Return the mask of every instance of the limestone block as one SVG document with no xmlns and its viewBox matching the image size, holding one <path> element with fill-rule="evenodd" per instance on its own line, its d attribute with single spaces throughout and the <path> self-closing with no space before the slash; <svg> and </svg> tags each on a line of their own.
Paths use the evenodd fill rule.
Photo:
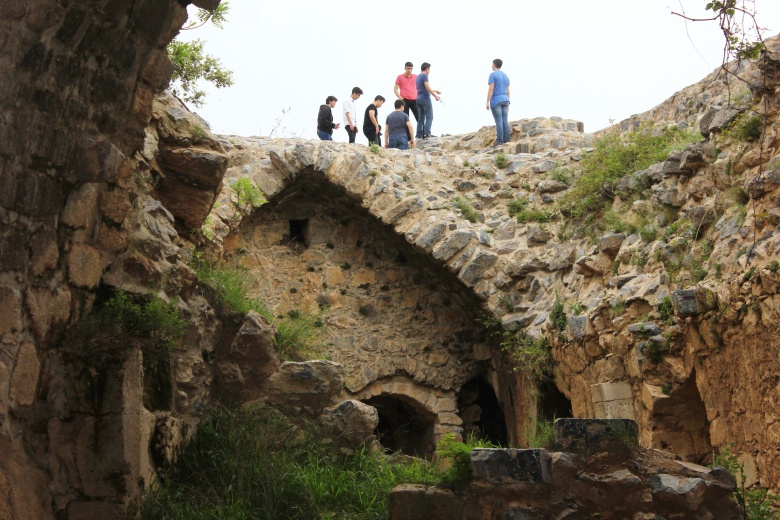
<svg viewBox="0 0 780 520">
<path fill-rule="evenodd" d="M 771 169 L 753 177 L 747 184 L 746 187 L 748 193 L 752 199 L 758 199 L 780 187 L 780 170 L 776 169 Z"/>
<path fill-rule="evenodd" d="M 594 450 L 608 449 L 610 446 L 615 447 L 632 443 L 636 445 L 638 441 L 638 427 L 635 421 L 628 419 L 557 419 L 554 424 L 555 438 L 555 446 L 565 451 Z"/>
<path fill-rule="evenodd" d="M 268 399 L 269 403 L 287 410 L 299 410 L 312 415 L 319 415 L 325 407 L 334 405 L 344 386 L 344 370 L 341 364 L 328 361 L 311 361 L 307 362 L 285 362 L 280 367 L 268 380 Z"/>
<path fill-rule="evenodd" d="M 62 222 L 67 225 L 74 228 L 84 228 L 91 229 L 95 224 L 98 217 L 98 200 L 100 188 L 100 184 L 94 183 L 83 183 L 80 188 L 71 192 L 62 214 Z"/>
<path fill-rule="evenodd" d="M 108 218 L 115 223 L 122 223 L 128 213 L 132 208 L 128 194 L 122 190 L 116 190 L 112 191 L 105 191 L 100 194 L 100 207 L 102 215 Z"/>
<path fill-rule="evenodd" d="M 491 252 L 479 250 L 476 254 L 461 270 L 457 277 L 468 285 L 472 285 L 498 260 L 498 255 Z"/>
<path fill-rule="evenodd" d="M 589 321 L 587 315 L 580 315 L 576 316 L 567 316 L 566 319 L 568 329 L 574 339 L 583 339 L 590 333 L 592 333 L 592 329 L 589 325 Z"/>
<path fill-rule="evenodd" d="M 707 488 L 705 481 L 700 478 L 691 478 L 679 477 L 667 474 L 658 474 L 649 478 L 647 482 L 653 495 L 655 501 L 674 507 L 686 507 L 691 511 L 698 509 L 702 502 Z"/>
<path fill-rule="evenodd" d="M 8 286 L 0 286 L 0 335 L 7 333 L 21 330 L 23 325 L 21 311 L 21 294 L 15 289 Z"/>
<path fill-rule="evenodd" d="M 537 191 L 541 194 L 542 193 L 554 193 L 558 192 L 563 191 L 569 188 L 569 185 L 564 182 L 558 180 L 550 179 L 547 179 L 540 181 L 537 187 Z"/>
<path fill-rule="evenodd" d="M 694 289 L 687 289 L 685 290 L 677 290 L 672 292 L 672 300 L 676 313 L 680 316 L 693 316 L 699 314 L 698 304 L 696 298 Z"/>
<path fill-rule="evenodd" d="M 551 483 L 551 461 L 549 453 L 543 449 L 493 449 L 477 448 L 472 451 L 470 457 L 473 480 L 497 484 L 518 482 L 539 483 Z"/>
<path fill-rule="evenodd" d="M 390 491 L 390 518 L 394 520 L 433 520 L 458 519 L 462 517 L 463 499 L 450 490 L 413 484 L 401 484 Z"/>
<path fill-rule="evenodd" d="M 257 226 L 252 229 L 252 243 L 256 248 L 263 249 L 267 248 L 283 240 L 289 233 L 289 226 L 288 222 L 279 220 L 270 222 L 263 223 L 263 225 Z"/>
<path fill-rule="evenodd" d="M 30 261 L 30 265 L 32 273 L 37 276 L 42 275 L 46 270 L 56 268 L 59 257 L 59 252 L 56 233 L 51 229 L 44 229 L 35 234 L 31 242 L 31 249 L 32 253 Z"/>
<path fill-rule="evenodd" d="M 432 256 L 438 260 L 448 261 L 451 258 L 459 251 L 469 244 L 474 236 L 473 232 L 464 230 L 458 230 L 450 235 L 433 249 Z"/>
<path fill-rule="evenodd" d="M 324 409 L 320 419 L 324 429 L 324 435 L 333 441 L 336 446 L 351 449 L 357 449 L 374 439 L 374 433 L 379 423 L 378 411 L 373 407 L 356 400 L 346 400 L 335 406 Z"/>
<path fill-rule="evenodd" d="M 211 210 L 216 196 L 214 189 L 203 189 L 192 185 L 178 182 L 170 176 L 158 184 L 158 193 L 161 201 L 167 209 L 172 214 L 188 229 L 200 229 Z"/>
<path fill-rule="evenodd" d="M 98 283 L 102 275 L 102 260 L 100 251 L 88 245 L 79 243 L 73 244 L 69 253 L 67 262 L 70 282 L 80 287 L 91 288 L 95 287 Z"/>
<path fill-rule="evenodd" d="M 527 230 L 527 238 L 528 246 L 531 247 L 537 245 L 545 244 L 551 239 L 553 235 L 548 231 L 538 226 L 529 226 Z"/>
<path fill-rule="evenodd" d="M 621 233 L 610 233 L 600 237 L 598 245 L 599 251 L 603 252 L 614 257 L 617 253 L 625 240 L 625 235 Z"/>
<path fill-rule="evenodd" d="M 633 400 L 616 400 L 612 401 L 594 403 L 594 414 L 595 418 L 608 419 L 636 419 Z"/>
<path fill-rule="evenodd" d="M 628 382 L 618 382 L 616 383 L 601 383 L 591 385 L 591 395 L 594 403 L 621 400 L 632 400 L 633 396 L 631 386 Z"/>
<path fill-rule="evenodd" d="M 36 393 L 40 369 L 40 362 L 34 345 L 29 342 L 23 342 L 20 347 L 11 378 L 9 393 L 10 399 L 19 405 L 32 405 Z"/>
<path fill-rule="evenodd" d="M 481 361 L 491 359 L 493 356 L 493 350 L 488 344 L 484 343 L 479 343 L 472 346 L 472 355 L 476 361 Z"/>
<path fill-rule="evenodd" d="M 28 289 L 25 300 L 26 306 L 29 311 L 32 324 L 33 331 L 39 341 L 44 342 L 52 325 L 64 322 L 69 318 L 71 310 L 71 292 L 64 288 L 57 288 L 55 291 L 48 288 L 33 288 Z"/>
</svg>

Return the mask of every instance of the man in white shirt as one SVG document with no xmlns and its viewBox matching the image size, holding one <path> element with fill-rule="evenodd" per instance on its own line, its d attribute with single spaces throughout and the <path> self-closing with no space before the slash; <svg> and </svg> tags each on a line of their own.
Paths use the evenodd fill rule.
<svg viewBox="0 0 780 520">
<path fill-rule="evenodd" d="M 349 143 L 354 143 L 357 132 L 357 114 L 355 105 L 355 101 L 362 95 L 363 91 L 358 87 L 353 87 L 351 96 L 344 101 L 342 105 L 343 109 L 343 118 L 345 127 L 349 137 Z"/>
</svg>

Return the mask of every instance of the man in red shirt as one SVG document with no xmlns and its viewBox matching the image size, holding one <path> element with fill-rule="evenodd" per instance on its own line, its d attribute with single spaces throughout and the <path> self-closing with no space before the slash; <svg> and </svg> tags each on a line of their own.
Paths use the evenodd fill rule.
<svg viewBox="0 0 780 520">
<path fill-rule="evenodd" d="M 405 72 L 397 76 L 394 87 L 394 92 L 397 98 L 403 100 L 405 104 L 404 108 L 404 112 L 408 117 L 410 109 L 414 115 L 416 120 L 418 120 L 417 95 L 416 81 L 417 75 L 412 73 L 413 65 L 411 62 L 405 62 Z"/>
</svg>

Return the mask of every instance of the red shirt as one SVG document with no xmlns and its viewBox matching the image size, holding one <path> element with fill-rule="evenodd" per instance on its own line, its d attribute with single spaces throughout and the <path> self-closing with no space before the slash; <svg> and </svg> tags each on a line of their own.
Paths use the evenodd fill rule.
<svg viewBox="0 0 780 520">
<path fill-rule="evenodd" d="M 400 74 L 397 78 L 395 84 L 400 85 L 400 93 L 402 98 L 410 100 L 417 100 L 417 94 L 416 81 L 417 75 L 413 74 L 407 78 L 405 74 Z"/>
</svg>

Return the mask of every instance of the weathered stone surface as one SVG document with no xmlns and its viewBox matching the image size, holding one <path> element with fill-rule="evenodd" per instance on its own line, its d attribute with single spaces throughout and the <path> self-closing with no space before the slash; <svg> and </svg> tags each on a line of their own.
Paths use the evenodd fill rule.
<svg viewBox="0 0 780 520">
<path fill-rule="evenodd" d="M 627 419 L 557 419 L 554 424 L 556 446 L 562 450 L 577 451 L 589 450 L 591 451 L 619 447 L 625 448 L 637 445 L 638 441 L 637 437 L 638 427 L 635 421 Z"/>
<path fill-rule="evenodd" d="M 583 339 L 589 334 L 589 318 L 585 315 L 579 315 L 577 316 L 567 316 L 566 319 L 568 329 L 573 338 L 578 339 Z"/>
<path fill-rule="evenodd" d="M 394 520 L 434 520 L 457 519 L 461 518 L 463 503 L 462 499 L 451 490 L 411 484 L 402 484 L 394 488 L 390 493 L 390 518 Z"/>
<path fill-rule="evenodd" d="M 339 364 L 327 361 L 311 361 L 307 362 L 284 362 L 268 381 L 268 402 L 273 405 L 281 407 L 292 412 L 302 412 L 308 415 L 315 416 L 321 415 L 323 409 L 336 403 L 341 393 L 344 382 L 343 367 Z"/>
<path fill-rule="evenodd" d="M 600 251 L 610 255 L 614 257 L 620 249 L 621 246 L 625 240 L 625 235 L 621 233 L 609 233 L 599 238 L 598 246 Z"/>
<path fill-rule="evenodd" d="M 67 289 L 61 288 L 53 290 L 46 288 L 30 288 L 26 294 L 25 303 L 28 309 L 32 323 L 32 328 L 38 340 L 43 344 L 46 342 L 50 328 L 56 324 L 66 322 L 70 315 L 71 309 L 71 293 Z"/>
<path fill-rule="evenodd" d="M 467 263 L 461 270 L 457 277 L 462 280 L 462 281 L 470 285 L 474 284 L 488 269 L 494 265 L 498 258 L 498 255 L 485 251 L 479 251 L 472 260 Z"/>
<path fill-rule="evenodd" d="M 550 457 L 546 450 L 540 449 L 497 449 L 477 448 L 472 451 L 470 456 L 472 475 L 475 480 L 496 484 L 515 482 L 544 483 L 551 483 Z"/>
<path fill-rule="evenodd" d="M 21 311 L 21 296 L 18 291 L 11 287 L 5 286 L 0 286 L 0 335 L 4 334 L 8 332 L 17 331 L 21 330 L 23 325 Z"/>
<path fill-rule="evenodd" d="M 569 185 L 564 182 L 556 180 L 550 179 L 546 179 L 539 182 L 537 189 L 539 193 L 554 193 L 558 192 L 563 191 L 569 188 Z"/>
<path fill-rule="evenodd" d="M 379 416 L 377 410 L 373 407 L 356 400 L 346 400 L 335 406 L 324 408 L 320 421 L 324 429 L 324 435 L 333 441 L 336 446 L 349 449 L 358 449 L 375 440 L 374 433 L 379 423 Z"/>
<path fill-rule="evenodd" d="M 37 354 L 35 346 L 29 342 L 23 342 L 20 346 L 11 378 L 9 396 L 12 401 L 19 405 L 31 405 L 34 400 L 38 383 L 40 371 L 40 361 Z"/>
<path fill-rule="evenodd" d="M 699 312 L 698 304 L 696 298 L 695 291 L 690 289 L 685 290 L 677 290 L 672 292 L 672 300 L 676 313 L 681 316 L 693 316 L 698 314 Z"/>
<path fill-rule="evenodd" d="M 451 235 L 434 248 L 432 255 L 435 259 L 446 261 L 453 257 L 457 252 L 469 244 L 473 237 L 473 233 L 469 231 L 457 231 Z"/>
<path fill-rule="evenodd" d="M 527 231 L 527 239 L 529 247 L 531 246 L 543 244 L 547 243 L 552 237 L 552 234 L 548 231 L 540 227 L 536 226 L 530 226 Z"/>
<path fill-rule="evenodd" d="M 235 337 L 228 347 L 219 349 L 216 354 L 217 360 L 218 385 L 224 394 L 224 399 L 231 403 L 242 403 L 252 401 L 262 396 L 269 384 L 269 377 L 279 368 L 280 364 L 273 341 L 273 330 L 271 325 L 266 319 L 255 312 L 251 310 L 245 317 Z"/>
<path fill-rule="evenodd" d="M 72 248 L 69 253 L 67 262 L 68 266 L 69 279 L 74 285 L 87 288 L 95 287 L 98 283 L 102 274 L 102 256 L 99 250 L 84 244 L 73 244 Z"/>
<path fill-rule="evenodd" d="M 217 188 L 221 182 L 228 162 L 226 154 L 203 149 L 189 148 L 178 148 L 174 149 L 162 148 L 159 156 L 162 165 L 169 170 L 187 178 L 192 183 L 204 189 Z"/>
</svg>

